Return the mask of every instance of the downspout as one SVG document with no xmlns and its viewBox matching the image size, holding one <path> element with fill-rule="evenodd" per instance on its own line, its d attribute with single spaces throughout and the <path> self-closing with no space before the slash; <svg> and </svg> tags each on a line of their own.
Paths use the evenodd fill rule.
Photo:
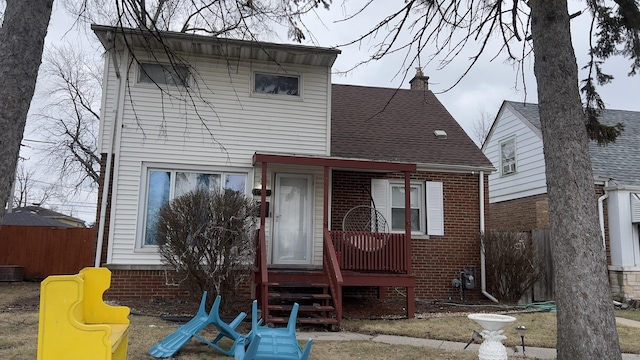
<svg viewBox="0 0 640 360">
<path fill-rule="evenodd" d="M 104 233 L 106 218 L 106 214 L 109 191 L 110 186 L 111 170 L 113 159 L 112 155 L 113 151 L 117 126 L 118 115 L 120 104 L 120 100 L 122 93 L 122 80 L 117 61 L 117 56 L 115 46 L 114 34 L 110 32 L 108 41 L 110 45 L 109 51 L 112 62 L 113 61 L 115 73 L 117 78 L 117 96 L 112 110 L 114 114 L 109 138 L 109 146 L 107 156 L 104 181 L 103 182 L 102 194 L 100 207 L 99 226 L 94 267 L 100 267 L 100 263 L 102 254 L 102 249 L 104 241 Z M 108 73 L 108 64 L 106 64 L 105 73 Z"/>
<path fill-rule="evenodd" d="M 609 195 L 606 189 L 608 186 L 609 181 L 607 180 L 604 184 L 603 191 L 604 189 L 604 195 L 598 198 L 598 209 L 599 219 L 603 245 L 603 249 L 606 249 L 605 234 L 604 211 L 603 203 L 609 196 Z"/>
<path fill-rule="evenodd" d="M 481 245 L 480 260 L 481 264 L 481 291 L 483 295 L 495 303 L 499 303 L 499 301 L 494 297 L 486 291 L 486 270 L 485 257 L 484 244 L 485 222 L 484 190 L 484 171 L 479 171 L 479 189 L 480 197 L 479 195 L 480 209 L 480 223 Z"/>
</svg>

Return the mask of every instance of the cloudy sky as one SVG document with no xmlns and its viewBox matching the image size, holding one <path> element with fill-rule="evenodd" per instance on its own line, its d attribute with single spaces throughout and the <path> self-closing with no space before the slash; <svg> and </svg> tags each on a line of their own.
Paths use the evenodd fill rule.
<svg viewBox="0 0 640 360">
<path fill-rule="evenodd" d="M 425 53 L 422 58 L 425 75 L 429 76 L 430 88 L 454 117 L 474 140 L 473 128 L 484 112 L 493 120 L 503 100 L 537 102 L 536 86 L 531 58 L 526 62 L 524 85 L 521 76 L 512 65 L 505 62 L 505 55 L 500 55 L 491 60 L 499 44 L 495 42 L 486 54 L 457 86 L 446 92 L 442 92 L 453 84 L 469 65 L 469 57 L 475 49 L 475 44 L 470 44 L 469 51 L 458 57 L 444 69 L 437 69 L 437 61 L 426 64 L 429 54 Z M 340 48 L 342 52 L 334 66 L 333 82 L 338 83 L 381 87 L 408 88 L 408 82 L 415 73 L 415 65 L 403 67 L 403 54 L 394 55 L 360 66 L 346 74 L 342 73 L 367 58 L 375 41 Z M 345 16 L 353 14 L 364 0 L 349 0 L 346 6 L 341 0 L 334 0 L 331 11 L 319 9 L 317 15 L 306 18 L 305 22 L 312 34 L 313 41 L 306 44 L 331 47 L 347 43 L 366 31 L 387 15 L 389 9 L 383 6 L 375 7 L 347 22 L 340 22 Z M 605 64 L 603 69 L 616 77 L 613 83 L 600 89 L 600 93 L 608 108 L 640 111 L 640 77 L 627 77 L 629 61 L 613 58 Z M 102 52 L 88 27 L 74 28 L 72 20 L 57 1 L 55 6 L 46 40 L 46 47 L 62 43 L 73 44 L 97 55 Z M 589 15 L 585 14 L 572 20 L 573 39 L 579 66 L 585 64 L 587 59 Z M 74 215 L 89 221 L 95 220 L 95 208 L 86 205 L 94 201 L 95 194 L 82 193 L 65 204 L 57 204 L 60 210 L 74 208 Z M 30 121 L 24 138 L 37 137 L 37 130 Z M 583 2 L 570 1 L 571 13 L 582 9 Z M 281 37 L 274 37 L 263 40 L 277 42 L 288 42 L 284 30 Z M 38 157 L 25 147 L 22 155 L 29 158 Z M 42 98 L 36 96 L 33 104 L 36 109 Z"/>
</svg>

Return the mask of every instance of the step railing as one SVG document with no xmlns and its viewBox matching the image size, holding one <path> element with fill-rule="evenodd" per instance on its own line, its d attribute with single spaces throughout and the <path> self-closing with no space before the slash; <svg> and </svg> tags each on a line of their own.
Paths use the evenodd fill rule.
<svg viewBox="0 0 640 360">
<path fill-rule="evenodd" d="M 323 234 L 323 249 L 324 253 L 323 260 L 323 267 L 328 276 L 329 284 L 329 288 L 333 301 L 335 309 L 337 323 L 338 329 L 340 326 L 342 315 L 342 289 L 343 279 L 338 259 L 333 244 L 329 230 L 325 228 Z"/>
</svg>

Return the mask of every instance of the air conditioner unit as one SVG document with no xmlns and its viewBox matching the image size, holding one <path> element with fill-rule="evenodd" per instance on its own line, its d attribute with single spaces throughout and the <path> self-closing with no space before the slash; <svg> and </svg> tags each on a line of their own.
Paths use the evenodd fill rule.
<svg viewBox="0 0 640 360">
<path fill-rule="evenodd" d="M 516 170 L 516 164 L 514 163 L 511 163 L 503 165 L 503 174 L 507 174 L 514 173 Z"/>
</svg>

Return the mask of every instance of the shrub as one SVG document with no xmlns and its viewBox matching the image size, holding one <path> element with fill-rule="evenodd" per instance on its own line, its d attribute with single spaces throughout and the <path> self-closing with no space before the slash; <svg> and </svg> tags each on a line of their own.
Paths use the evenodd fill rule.
<svg viewBox="0 0 640 360">
<path fill-rule="evenodd" d="M 515 232 L 490 230 L 481 236 L 486 259 L 486 272 L 488 280 L 487 287 L 489 292 L 501 300 L 508 301 L 517 301 L 530 289 L 543 273 L 541 259 L 537 254 L 536 247 L 529 232 Z"/>
<path fill-rule="evenodd" d="M 183 279 L 182 284 L 198 299 L 204 291 L 209 291 L 209 306 L 213 300 L 213 294 L 218 294 L 222 296 L 221 310 L 225 312 L 233 301 L 239 285 L 251 274 L 254 256 L 255 207 L 251 200 L 239 192 L 231 190 L 212 192 L 205 190 L 197 190 L 179 197 L 166 204 L 159 210 L 157 226 L 157 241 L 162 261 Z"/>
</svg>

